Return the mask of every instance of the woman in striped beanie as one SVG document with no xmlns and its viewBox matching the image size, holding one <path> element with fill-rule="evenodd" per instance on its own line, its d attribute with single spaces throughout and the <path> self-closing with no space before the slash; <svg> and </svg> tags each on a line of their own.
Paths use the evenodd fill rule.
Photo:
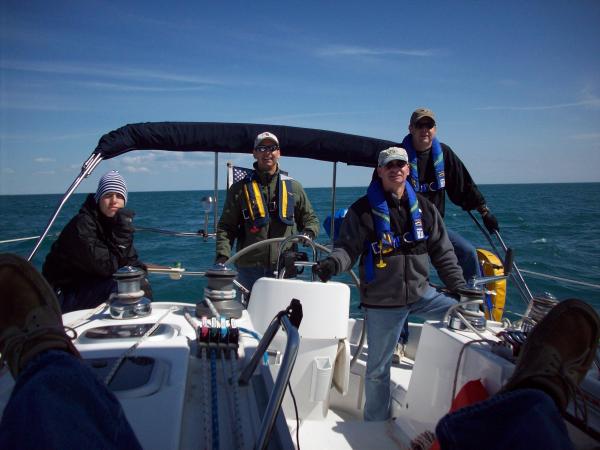
<svg viewBox="0 0 600 450">
<path fill-rule="evenodd" d="M 116 292 L 116 283 L 111 276 L 120 268 L 129 265 L 147 269 L 139 259 L 133 243 L 134 228 L 132 223 L 135 212 L 124 208 L 127 202 L 128 194 L 126 182 L 118 171 L 111 170 L 101 177 L 95 194 L 89 194 L 79 212 L 65 227 L 51 249 L 43 265 L 43 274 L 56 291 L 63 313 L 75 310 L 93 308 L 106 301 L 112 292 Z M 142 287 L 146 292 L 146 296 L 151 297 L 151 290 L 147 281 Z"/>
</svg>

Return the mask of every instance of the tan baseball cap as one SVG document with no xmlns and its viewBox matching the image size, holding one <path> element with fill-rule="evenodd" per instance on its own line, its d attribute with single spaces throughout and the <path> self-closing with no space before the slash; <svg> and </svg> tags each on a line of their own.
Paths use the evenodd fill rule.
<svg viewBox="0 0 600 450">
<path fill-rule="evenodd" d="M 410 125 L 414 125 L 417 122 L 423 118 L 428 118 L 432 119 L 435 124 L 435 117 L 434 113 L 430 109 L 424 108 L 417 108 L 412 114 L 410 120 Z"/>
</svg>

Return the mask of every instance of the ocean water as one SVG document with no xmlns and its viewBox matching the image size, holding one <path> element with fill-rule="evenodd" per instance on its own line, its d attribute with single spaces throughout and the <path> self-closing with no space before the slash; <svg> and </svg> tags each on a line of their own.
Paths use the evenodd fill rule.
<svg viewBox="0 0 600 450">
<path fill-rule="evenodd" d="M 480 187 L 490 207 L 499 220 L 501 235 L 507 245 L 513 249 L 516 262 L 520 269 L 600 286 L 600 183 L 570 184 L 484 185 Z M 131 192 L 127 206 L 136 211 L 134 224 L 140 227 L 174 231 L 195 232 L 204 227 L 205 218 L 201 206 L 201 197 L 213 195 L 213 191 L 187 191 L 183 192 Z M 135 237 L 135 244 L 142 261 L 171 266 L 179 262 L 189 271 L 204 271 L 213 263 L 215 240 L 205 240 L 199 237 L 179 237 L 139 230 Z M 45 227 L 62 195 L 43 195 L 0 196 L 0 241 L 39 235 Z M 156 299 L 184 301 L 194 303 L 202 298 L 205 281 L 203 277 L 189 276 L 174 282 L 164 275 L 150 275 Z M 576 297 L 585 299 L 600 311 L 600 289 L 594 287 L 523 274 L 532 293 L 550 292 L 558 298 Z M 488 242 L 467 213 L 447 202 L 446 224 L 459 232 L 478 246 L 491 249 Z M 40 269 L 51 244 L 67 221 L 77 212 L 87 194 L 74 194 L 63 209 L 45 242 L 34 258 L 34 264 Z M 307 193 L 321 221 L 331 212 L 331 188 L 308 188 Z M 336 208 L 347 207 L 366 191 L 366 187 L 337 188 L 336 195 Z M 510 318 L 523 311 L 525 304 L 510 281 L 506 309 Z M 0 244 L 0 252 L 12 252 L 26 257 L 34 247 L 35 240 Z M 357 295 L 354 291 L 351 310 L 352 314 L 360 314 L 357 304 Z M 323 229 L 317 241 L 325 244 L 329 239 Z M 219 194 L 219 212 L 226 194 L 222 190 Z M 213 229 L 212 215 L 209 219 L 209 231 Z M 497 248 L 501 249 L 499 242 L 492 238 Z M 436 275 L 432 272 L 432 281 L 436 282 Z"/>
</svg>

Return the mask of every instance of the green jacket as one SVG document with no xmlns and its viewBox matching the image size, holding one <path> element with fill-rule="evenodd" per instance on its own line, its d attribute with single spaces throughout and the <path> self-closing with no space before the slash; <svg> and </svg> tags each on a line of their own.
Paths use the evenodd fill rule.
<svg viewBox="0 0 600 450">
<path fill-rule="evenodd" d="M 242 210 L 246 209 L 246 204 L 243 198 L 243 186 L 246 181 L 235 182 L 228 190 L 222 214 L 217 226 L 216 251 L 216 257 L 231 257 L 234 240 L 236 242 L 236 252 L 257 242 L 272 238 L 283 237 L 309 231 L 318 237 L 319 229 L 319 221 L 303 188 L 298 181 L 292 179 L 292 190 L 290 194 L 295 198 L 294 219 L 295 224 L 291 226 L 283 223 L 280 219 L 277 211 L 270 212 L 270 222 L 254 233 L 250 232 L 251 223 L 243 218 Z M 279 243 L 275 243 L 250 252 L 236 261 L 237 267 L 268 267 L 275 270 Z M 276 172 L 272 177 L 267 173 L 257 173 L 261 192 L 267 204 L 274 201 L 278 202 L 277 193 L 277 184 L 279 172 L 279 166 Z"/>
</svg>

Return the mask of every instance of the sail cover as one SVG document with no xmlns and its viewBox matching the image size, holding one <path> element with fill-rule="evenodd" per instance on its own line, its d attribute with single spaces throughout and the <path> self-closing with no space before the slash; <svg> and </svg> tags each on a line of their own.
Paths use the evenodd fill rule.
<svg viewBox="0 0 600 450">
<path fill-rule="evenodd" d="M 127 125 L 106 134 L 100 140 L 93 153 L 102 155 L 103 159 L 109 159 L 133 150 L 201 151 L 235 153 L 251 153 L 256 135 L 265 131 L 270 131 L 278 137 L 283 156 L 306 158 L 334 162 L 344 162 L 351 165 L 375 167 L 378 153 L 385 148 L 399 144 L 386 140 L 330 131 L 278 125 L 204 122 L 148 122 Z"/>
</svg>

